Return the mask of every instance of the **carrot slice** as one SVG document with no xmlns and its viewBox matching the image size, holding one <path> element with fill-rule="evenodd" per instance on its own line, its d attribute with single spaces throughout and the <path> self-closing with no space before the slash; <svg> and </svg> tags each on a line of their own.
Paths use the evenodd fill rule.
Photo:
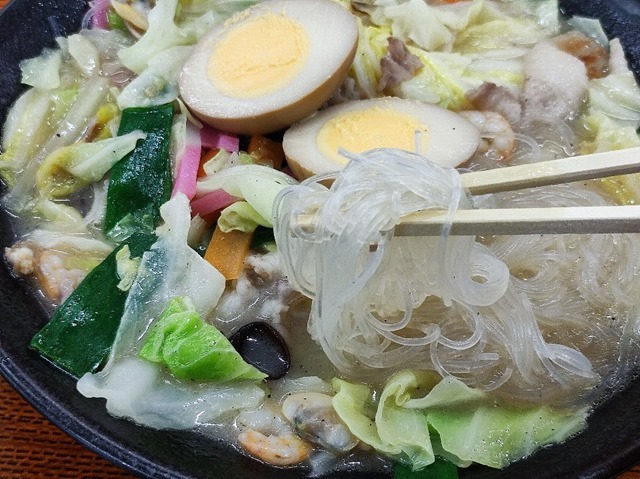
<svg viewBox="0 0 640 479">
<path fill-rule="evenodd" d="M 257 135 L 253 135 L 250 140 L 247 151 L 253 158 L 256 163 L 271 167 L 280 170 L 282 166 L 285 157 L 283 148 L 281 143 L 269 139 L 263 136 Z"/>
<path fill-rule="evenodd" d="M 235 230 L 226 233 L 220 230 L 217 224 L 210 242 L 204 255 L 204 259 L 217 268 L 224 277 L 228 280 L 233 280 L 238 278 L 243 271 L 245 259 L 249 251 L 253 235 L 253 232 L 247 233 Z"/>
</svg>

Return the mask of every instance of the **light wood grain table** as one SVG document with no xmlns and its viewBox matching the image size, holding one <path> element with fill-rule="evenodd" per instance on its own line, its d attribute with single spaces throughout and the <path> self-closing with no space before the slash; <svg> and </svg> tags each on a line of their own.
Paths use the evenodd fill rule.
<svg viewBox="0 0 640 479">
<path fill-rule="evenodd" d="M 103 479 L 131 479 L 135 477 L 85 448 L 53 425 L 36 411 L 0 377 L 0 479 L 76 479 L 80 478 Z M 640 466 L 636 466 L 628 472 L 621 475 L 618 479 L 640 479 Z M 0 9 L 7 4 L 9 0 L 0 0 Z"/>
</svg>

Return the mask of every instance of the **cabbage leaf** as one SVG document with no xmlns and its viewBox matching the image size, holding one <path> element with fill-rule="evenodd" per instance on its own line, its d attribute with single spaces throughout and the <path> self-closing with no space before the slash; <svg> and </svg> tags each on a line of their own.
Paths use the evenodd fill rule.
<svg viewBox="0 0 640 479">
<path fill-rule="evenodd" d="M 590 104 L 590 112 L 602 112 L 623 126 L 629 126 L 636 129 L 640 126 L 640 88 L 637 84 L 633 73 L 628 67 L 619 40 L 611 40 L 611 73 L 604 78 L 590 80 L 588 89 Z"/>
<path fill-rule="evenodd" d="M 265 391 L 253 382 L 245 382 L 237 384 L 202 384 L 189 381 L 177 381 L 166 376 L 159 366 L 136 357 L 128 357 L 113 365 L 108 376 L 98 381 L 95 376 L 85 375 L 78 383 L 78 390 L 87 397 L 106 398 L 108 411 L 114 416 L 131 418 L 140 424 L 155 428 L 191 429 L 199 425 L 216 423 L 218 418 L 232 414 L 245 409 L 254 409 L 259 407 L 265 396 Z"/>
<path fill-rule="evenodd" d="M 437 14 L 437 8 L 430 6 L 422 0 L 409 0 L 409 2 L 386 6 L 376 12 L 372 17 L 372 21 L 381 25 L 385 24 L 379 21 L 381 17 L 390 24 L 392 35 L 405 41 L 409 41 L 426 50 L 435 50 L 452 43 L 455 37 L 453 33 L 445 26 Z"/>
<path fill-rule="evenodd" d="M 147 335 L 139 356 L 148 361 L 166 365 L 175 377 L 188 380 L 226 382 L 236 380 L 265 380 L 266 375 L 244 361 L 225 336 L 212 325 L 204 322 L 194 308 L 188 297 L 174 297 L 169 302 L 151 330 Z"/>
<path fill-rule="evenodd" d="M 120 281 L 117 287 L 123 291 L 128 291 L 131 287 L 136 276 L 142 258 L 132 258 L 130 249 L 128 243 L 116 253 L 116 270 Z"/>
<path fill-rule="evenodd" d="M 453 110 L 463 110 L 471 107 L 464 95 L 488 81 L 506 87 L 518 95 L 524 82 L 523 61 L 526 46 L 559 32 L 557 0 L 538 1 L 532 15 L 530 2 L 518 1 L 504 5 L 484 0 L 477 0 L 432 6 L 420 0 L 403 1 L 397 0 L 364 0 L 356 3 L 358 9 L 369 13 L 372 26 L 359 19 L 360 33 L 357 53 L 350 74 L 366 97 L 380 96 L 383 92 L 377 86 L 381 76 L 380 61 L 387 51 L 387 38 L 392 35 L 405 42 L 410 52 L 421 60 L 423 65 L 412 78 L 403 82 L 386 93 L 432 103 Z"/>
<path fill-rule="evenodd" d="M 49 112 L 45 119 L 52 123 L 46 125 L 51 133 L 34 155 L 26 158 L 22 169 L 15 170 L 22 156 L 18 157 L 16 152 L 7 152 L 7 158 L 3 154 L 2 163 L 6 161 L 10 164 L 10 174 L 14 172 L 12 188 L 4 198 L 4 205 L 10 210 L 17 213 L 33 207 L 34 199 L 37 193 L 36 181 L 38 170 L 45 159 L 48 155 L 59 148 L 70 145 L 79 141 L 91 127 L 101 106 L 107 103 L 110 91 L 108 79 L 97 76 L 93 76 L 84 82 L 73 96 L 73 101 L 65 101 L 63 107 L 58 111 Z M 19 140 L 21 130 L 19 128 L 10 141 Z M 26 117 L 23 121 L 33 121 Z M 20 172 L 19 176 L 14 174 Z"/>
<path fill-rule="evenodd" d="M 601 112 L 596 111 L 581 118 L 586 131 L 592 132 L 593 138 L 581 144 L 581 153 L 586 154 L 630 148 L 640 147 L 640 137 L 634 127 L 627 125 L 621 126 L 618 122 Z M 598 187 L 618 205 L 631 205 L 640 203 L 640 174 L 628 174 L 603 178 L 595 181 Z"/>
<path fill-rule="evenodd" d="M 65 197 L 92 183 L 99 181 L 114 165 L 135 148 L 137 141 L 147 136 L 139 130 L 128 134 L 90 143 L 80 142 L 72 145 L 59 148 L 45 158 L 37 173 L 37 185 L 40 191 L 48 196 L 59 197 Z"/>
<path fill-rule="evenodd" d="M 158 0 L 148 15 L 148 29 L 140 39 L 133 45 L 120 51 L 119 58 L 125 66 L 134 72 L 140 74 L 146 69 L 151 59 L 160 53 L 174 46 L 194 44 L 197 39 L 192 36 L 188 35 L 175 24 L 175 18 L 179 0 Z"/>
<path fill-rule="evenodd" d="M 161 215 L 165 223 L 156 230 L 159 238 L 149 251 L 143 255 L 136 279 L 132 285 L 125 309 L 123 320 L 112 353 L 114 359 L 122 355 L 136 354 L 142 345 L 138 343 L 138 331 L 147 331 L 160 316 L 166 304 L 175 296 L 186 296 L 192 298 L 195 310 L 203 317 L 207 317 L 217 303 L 225 287 L 225 279 L 218 271 L 188 246 L 187 239 L 190 223 L 189 201 L 183 194 L 179 193 L 161 207 Z"/>
<path fill-rule="evenodd" d="M 365 25 L 360 17 L 356 17 L 357 19 L 359 30 L 357 50 L 355 57 L 349 72 L 350 77 L 355 81 L 358 90 L 363 92 L 364 97 L 375 97 L 379 95 L 378 84 L 381 74 L 380 59 L 386 54 L 387 44 L 387 39 L 391 34 L 389 27 L 383 27 L 372 25 Z"/>
<path fill-rule="evenodd" d="M 373 401 L 370 389 L 366 386 L 334 379 L 333 383 L 336 394 L 333 399 L 334 409 L 356 437 L 379 451 L 411 465 L 418 470 L 433 462 L 436 454 L 444 456 L 459 466 L 466 466 L 473 462 L 501 469 L 513 461 L 526 457 L 542 446 L 563 441 L 585 427 L 588 408 L 581 408 L 571 411 L 542 406 L 518 408 L 501 404 L 487 392 L 470 388 L 460 381 L 451 377 L 439 380 L 434 373 L 403 371 L 393 376 L 384 387 L 377 405 Z"/>
<path fill-rule="evenodd" d="M 257 224 L 269 227 L 273 226 L 272 210 L 274 201 L 277 194 L 286 187 L 298 183 L 295 179 L 278 170 L 260 165 L 241 165 L 225 169 L 198 182 L 197 194 L 200 196 L 216 190 L 222 189 L 232 196 L 243 198 L 252 210 L 243 205 L 233 208 L 232 204 L 226 218 L 227 226 L 231 229 L 240 229 L 245 228 L 251 223 L 244 223 L 241 219 L 253 221 Z M 237 224 L 239 228 L 231 228 L 231 224 Z M 259 216 L 254 215 L 254 211 Z"/>
<path fill-rule="evenodd" d="M 53 90 L 61 86 L 60 71 L 62 64 L 62 52 L 58 50 L 45 49 L 40 56 L 24 60 L 20 64 L 20 68 L 22 75 L 21 83 L 43 90 Z"/>
<path fill-rule="evenodd" d="M 603 29 L 599 19 L 590 18 L 579 16 L 575 16 L 570 18 L 567 23 L 572 27 L 582 32 L 601 46 L 605 48 L 609 47 L 609 41 L 607 36 Z"/>
<path fill-rule="evenodd" d="M 0 174 L 8 184 L 12 185 L 16 174 L 20 172 L 52 135 L 55 126 L 69 110 L 76 99 L 78 91 L 74 89 L 64 89 L 49 91 L 41 91 L 34 88 L 26 91 L 16 102 L 9 112 L 3 133 L 2 146 L 3 151 L 0 155 Z"/>
<path fill-rule="evenodd" d="M 253 232 L 258 226 L 273 227 L 272 223 L 264 218 L 246 201 L 238 201 L 223 209 L 217 223 L 220 228 L 223 232 L 228 232 L 235 230 L 246 232 Z"/>
<path fill-rule="evenodd" d="M 178 97 L 178 78 L 182 67 L 192 50 L 191 46 L 174 46 L 159 53 L 149 60 L 148 67 L 121 91 L 117 99 L 120 109 L 143 106 L 160 105 L 171 102 Z"/>
<path fill-rule="evenodd" d="M 67 38 L 69 54 L 71 55 L 85 75 L 89 76 L 96 72 L 100 67 L 100 55 L 98 50 L 94 44 L 85 36 L 81 34 L 74 34 Z"/>
<path fill-rule="evenodd" d="M 88 272 L 104 260 L 110 254 L 113 249 L 113 245 L 93 237 L 85 231 L 60 231 L 37 228 L 26 236 L 24 240 L 37 245 L 44 250 L 53 250 L 64 253 L 69 267 L 79 269 Z"/>
</svg>

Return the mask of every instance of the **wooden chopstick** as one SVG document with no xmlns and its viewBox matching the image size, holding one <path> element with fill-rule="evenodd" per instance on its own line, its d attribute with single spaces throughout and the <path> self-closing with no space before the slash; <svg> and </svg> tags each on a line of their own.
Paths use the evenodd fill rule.
<svg viewBox="0 0 640 479">
<path fill-rule="evenodd" d="M 634 233 L 640 232 L 640 205 L 621 206 L 565 207 L 495 209 L 456 210 L 451 222 L 450 234 L 459 236 L 488 235 Z M 618 175 L 640 172 L 640 147 L 619 150 L 483 171 L 466 173 L 460 176 L 462 185 L 471 195 L 478 195 L 579 181 Z M 447 215 L 445 210 L 423 210 L 403 217 L 395 228 L 395 236 L 437 236 L 441 234 Z M 306 229 L 313 229 L 314 215 L 300 215 L 297 219 L 297 226 Z"/>
<path fill-rule="evenodd" d="M 489 235 L 554 234 L 593 234 L 616 233 L 640 233 L 640 205 L 623 206 L 524 208 L 499 209 L 457 210 L 453 217 L 450 234 L 460 236 Z M 447 213 L 442 210 L 426 210 L 403 217 L 395 229 L 395 236 L 440 236 Z"/>
<path fill-rule="evenodd" d="M 640 172 L 640 147 L 572 157 L 555 160 L 467 173 L 460 176 L 462 184 L 473 195 L 478 195 L 572 182 L 618 175 Z"/>
<path fill-rule="evenodd" d="M 640 205 L 625 206 L 525 208 L 498 209 L 458 210 L 453 217 L 450 235 L 509 235 L 532 234 L 592 234 L 640 232 Z M 468 173 L 460 176 L 462 184 L 472 195 L 478 195 L 572 182 L 625 174 L 640 172 L 640 147 L 592 154 L 549 161 Z M 447 212 L 434 210 L 415 213 L 402 218 L 395 230 L 395 236 L 436 236 L 441 234 Z"/>
</svg>

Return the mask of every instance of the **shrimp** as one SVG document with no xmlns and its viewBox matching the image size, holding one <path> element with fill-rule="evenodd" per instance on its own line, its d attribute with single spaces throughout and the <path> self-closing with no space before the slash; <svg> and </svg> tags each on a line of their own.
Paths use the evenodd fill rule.
<svg viewBox="0 0 640 479">
<path fill-rule="evenodd" d="M 243 448 L 253 456 L 269 464 L 277 466 L 292 466 L 300 463 L 306 459 L 310 454 L 312 450 L 311 446 L 306 442 L 294 434 L 288 434 L 281 436 L 271 435 L 267 436 L 257 431 L 249 429 L 242 432 L 238 435 L 238 441 Z"/>
<path fill-rule="evenodd" d="M 52 250 L 45 250 L 36 256 L 36 267 L 34 272 L 44 291 L 47 296 L 54 301 L 64 302 L 82 281 L 86 275 L 83 271 L 76 269 L 67 269 L 62 258 L 60 253 Z"/>
<path fill-rule="evenodd" d="M 508 161 L 511 157 L 516 147 L 516 140 L 514 132 L 508 121 L 501 114 L 491 111 L 463 111 L 459 113 L 480 130 L 480 133 L 483 140 L 478 151 L 481 153 L 488 153 L 497 154 L 500 159 Z"/>
<path fill-rule="evenodd" d="M 17 275 L 25 277 L 35 276 L 47 297 L 56 302 L 64 302 L 85 277 L 86 273 L 81 270 L 66 267 L 64 258 L 66 254 L 55 250 L 47 249 L 43 250 L 37 247 L 21 245 L 5 249 L 5 258 Z"/>
</svg>

